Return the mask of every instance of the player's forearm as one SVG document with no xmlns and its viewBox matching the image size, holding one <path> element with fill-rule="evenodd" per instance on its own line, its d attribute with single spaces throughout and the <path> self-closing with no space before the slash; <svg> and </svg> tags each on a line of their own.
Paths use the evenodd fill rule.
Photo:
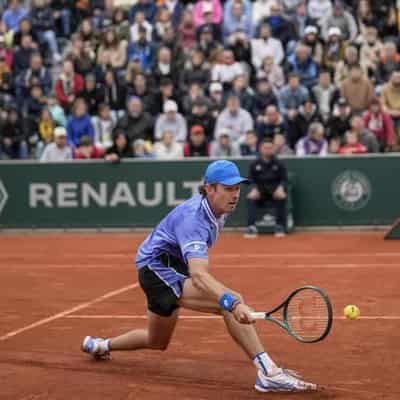
<svg viewBox="0 0 400 400">
<path fill-rule="evenodd" d="M 203 272 L 198 272 L 192 273 L 191 278 L 192 276 L 193 285 L 199 290 L 204 293 L 207 297 L 211 297 L 217 300 L 219 300 L 223 294 L 227 291 L 227 288 L 218 281 L 210 274 L 206 271 L 201 271 Z"/>
</svg>

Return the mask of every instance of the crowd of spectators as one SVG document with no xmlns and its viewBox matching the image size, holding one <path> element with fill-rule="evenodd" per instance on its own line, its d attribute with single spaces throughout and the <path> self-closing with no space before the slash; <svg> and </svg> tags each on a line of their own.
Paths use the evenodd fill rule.
<svg viewBox="0 0 400 400">
<path fill-rule="evenodd" d="M 59 161 L 71 159 L 103 158 L 114 161 L 126 157 L 166 159 L 200 156 L 226 157 L 255 156 L 261 140 L 271 138 L 277 155 L 298 155 L 355 154 L 399 151 L 400 111 L 400 83 L 398 23 L 395 0 L 254 0 L 123 0 L 31 0 L 0 0 L 0 159 L 39 159 L 43 161 Z"/>
</svg>

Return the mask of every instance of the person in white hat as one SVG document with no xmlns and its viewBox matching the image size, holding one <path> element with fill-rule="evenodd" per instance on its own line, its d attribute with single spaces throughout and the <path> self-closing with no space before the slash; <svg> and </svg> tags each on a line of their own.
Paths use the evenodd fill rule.
<svg viewBox="0 0 400 400">
<path fill-rule="evenodd" d="M 54 131 L 54 142 L 49 143 L 45 148 L 40 159 L 41 162 L 63 162 L 68 160 L 72 160 L 73 156 L 72 149 L 67 143 L 67 133 L 65 127 L 56 127 Z"/>
<path fill-rule="evenodd" d="M 167 100 L 163 106 L 163 113 L 156 120 L 154 136 L 155 140 L 161 140 L 165 131 L 169 131 L 173 133 L 176 141 L 181 142 L 186 141 L 187 135 L 187 124 L 185 118 L 178 112 L 178 108 L 177 103 L 173 100 Z"/>
</svg>

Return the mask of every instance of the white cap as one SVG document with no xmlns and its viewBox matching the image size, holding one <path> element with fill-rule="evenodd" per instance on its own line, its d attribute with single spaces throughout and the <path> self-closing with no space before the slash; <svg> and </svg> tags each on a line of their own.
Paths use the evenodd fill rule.
<svg viewBox="0 0 400 400">
<path fill-rule="evenodd" d="M 210 92 L 221 91 L 221 92 L 223 91 L 223 87 L 221 83 L 219 82 L 212 82 L 210 85 L 209 90 Z"/>
<path fill-rule="evenodd" d="M 317 28 L 315 26 L 309 25 L 308 27 L 307 25 L 304 31 L 305 36 L 306 35 L 311 34 L 317 34 L 318 32 Z"/>
<path fill-rule="evenodd" d="M 177 112 L 178 110 L 178 108 L 176 102 L 172 100 L 167 100 L 164 104 L 163 108 L 165 113 L 170 112 Z"/>
<path fill-rule="evenodd" d="M 231 130 L 227 128 L 223 128 L 219 129 L 219 130 L 217 134 L 218 137 L 225 136 L 229 136 L 227 137 L 231 138 Z"/>
<path fill-rule="evenodd" d="M 212 6 L 211 2 L 209 2 L 203 1 L 202 8 L 203 15 L 205 13 L 211 13 L 212 11 Z"/>
<path fill-rule="evenodd" d="M 67 136 L 67 133 L 65 128 L 63 127 L 56 127 L 54 130 L 54 137 L 58 138 L 59 137 L 63 136 Z"/>
<path fill-rule="evenodd" d="M 328 36 L 334 36 L 332 35 L 341 36 L 341 31 L 339 27 L 333 27 L 329 28 L 328 32 Z"/>
</svg>

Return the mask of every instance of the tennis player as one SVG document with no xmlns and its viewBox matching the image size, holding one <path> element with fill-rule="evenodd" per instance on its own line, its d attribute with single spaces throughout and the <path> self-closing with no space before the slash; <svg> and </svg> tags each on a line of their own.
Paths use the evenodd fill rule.
<svg viewBox="0 0 400 400">
<path fill-rule="evenodd" d="M 148 322 L 147 329 L 133 330 L 114 338 L 105 339 L 88 336 L 83 340 L 82 350 L 99 359 L 110 358 L 110 351 L 124 351 L 144 349 L 166 350 L 169 344 L 177 322 L 180 307 L 202 312 L 222 315 L 224 319 L 228 332 L 254 363 L 257 370 L 255 389 L 262 392 L 277 391 L 295 391 L 316 390 L 316 385 L 303 381 L 294 373 L 278 367 L 263 348 L 253 324 L 252 309 L 244 302 L 243 297 L 214 278 L 209 269 L 208 249 L 214 244 L 224 224 L 227 215 L 235 210 L 240 197 L 240 184 L 248 180 L 240 176 L 237 165 L 229 161 L 221 160 L 210 163 L 205 172 L 204 184 L 200 189 L 200 193 L 178 206 L 168 214 L 150 234 L 139 248 L 136 259 L 140 284 L 147 297 L 148 307 Z"/>
</svg>

